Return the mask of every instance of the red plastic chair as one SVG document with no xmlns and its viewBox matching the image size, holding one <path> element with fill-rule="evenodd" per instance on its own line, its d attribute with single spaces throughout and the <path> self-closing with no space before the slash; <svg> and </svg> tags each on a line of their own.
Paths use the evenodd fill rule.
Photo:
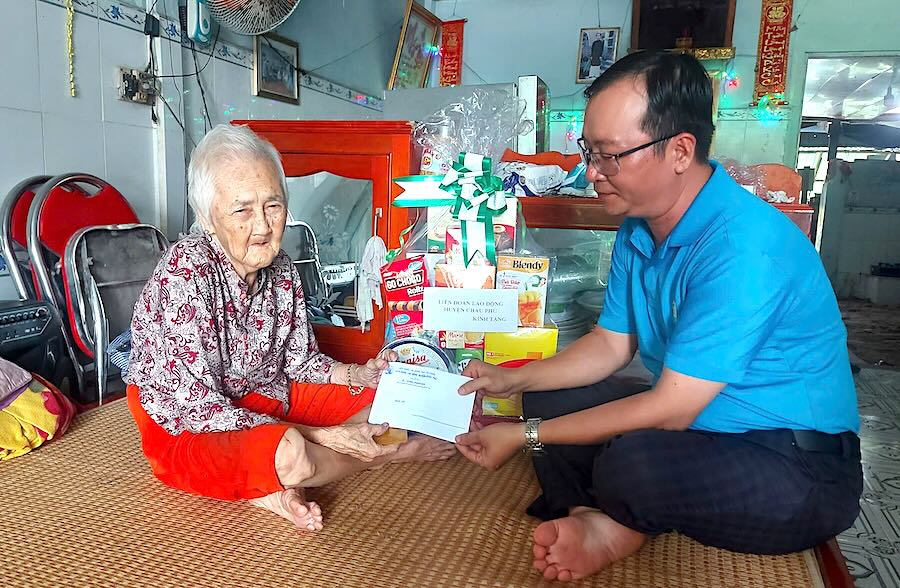
<svg viewBox="0 0 900 588">
<path fill-rule="evenodd" d="M 47 175 L 36 175 L 22 181 L 11 189 L 0 204 L 0 246 L 19 296 L 21 300 L 37 299 L 37 286 L 28 257 L 27 246 L 27 221 L 28 211 L 36 192 L 51 177 Z"/>
<path fill-rule="evenodd" d="M 45 181 L 34 195 L 28 212 L 26 237 L 28 253 L 37 285 L 37 295 L 51 302 L 58 310 L 64 326 L 63 331 L 71 358 L 76 367 L 76 377 L 81 399 L 88 399 L 84 376 L 85 369 L 90 366 L 98 355 L 97 348 L 107 342 L 84 335 L 94 331 L 97 319 L 92 317 L 90 326 L 85 324 L 87 317 L 82 306 L 78 302 L 83 294 L 70 287 L 72 281 L 64 278 L 79 269 L 67 267 L 66 247 L 70 241 L 84 229 L 91 227 L 115 228 L 120 225 L 133 226 L 139 224 L 139 219 L 122 194 L 110 184 L 99 178 L 87 174 L 71 173 L 57 176 Z M 97 382 L 100 399 L 105 386 L 105 366 L 95 365 L 99 377 Z M 102 313 L 99 319 L 105 323 Z"/>
</svg>

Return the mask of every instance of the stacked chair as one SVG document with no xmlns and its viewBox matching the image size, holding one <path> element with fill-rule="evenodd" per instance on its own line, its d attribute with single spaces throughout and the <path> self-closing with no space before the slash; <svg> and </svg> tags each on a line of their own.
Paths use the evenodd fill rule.
<svg viewBox="0 0 900 588">
<path fill-rule="evenodd" d="M 72 393 L 73 399 L 81 403 L 102 402 L 107 393 L 110 374 L 107 350 L 111 336 L 115 337 L 129 328 L 134 305 L 156 265 L 168 246 L 167 238 L 156 227 L 141 223 L 123 195 L 106 181 L 91 175 L 75 173 L 52 177 L 34 176 L 15 186 L 0 205 L 0 248 L 8 262 L 11 276 L 22 299 L 37 299 L 50 301 L 60 315 L 68 354 L 74 366 L 76 388 Z"/>
</svg>

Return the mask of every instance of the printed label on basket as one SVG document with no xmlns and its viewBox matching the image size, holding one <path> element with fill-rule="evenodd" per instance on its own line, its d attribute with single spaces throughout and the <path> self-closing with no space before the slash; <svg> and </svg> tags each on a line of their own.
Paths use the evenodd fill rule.
<svg viewBox="0 0 900 588">
<path fill-rule="evenodd" d="M 518 325 L 518 293 L 514 290 L 478 290 L 447 288 L 433 288 L 429 287 L 424 289 L 424 326 L 426 330 L 436 330 L 483 332 L 515 332 Z"/>
</svg>

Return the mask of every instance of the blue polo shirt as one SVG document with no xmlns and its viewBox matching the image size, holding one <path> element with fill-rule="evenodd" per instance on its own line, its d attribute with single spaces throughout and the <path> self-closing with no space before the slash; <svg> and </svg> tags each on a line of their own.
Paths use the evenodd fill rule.
<svg viewBox="0 0 900 588">
<path fill-rule="evenodd" d="M 700 379 L 726 383 L 725 387 L 699 415 L 691 428 L 724 433 L 777 428 L 816 430 L 831 433 L 859 430 L 859 416 L 846 343 L 846 332 L 833 291 L 816 251 L 806 236 L 782 212 L 738 186 L 719 165 L 713 162 L 713 174 L 667 239 L 657 247 L 646 221 L 629 217 L 618 232 L 613 252 L 609 284 L 599 324 L 608 330 L 636 335 L 643 362 L 658 380 L 664 367 Z"/>
</svg>

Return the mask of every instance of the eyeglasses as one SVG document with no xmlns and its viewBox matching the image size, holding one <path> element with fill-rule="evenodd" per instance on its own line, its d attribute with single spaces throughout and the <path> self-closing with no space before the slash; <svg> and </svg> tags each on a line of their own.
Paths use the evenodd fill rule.
<svg viewBox="0 0 900 588">
<path fill-rule="evenodd" d="M 591 166 L 599 173 L 608 177 L 618 174 L 621 168 L 619 159 L 675 137 L 681 133 L 676 133 L 665 137 L 657 139 L 617 154 L 612 154 L 595 151 L 589 151 L 586 146 L 583 137 L 578 139 L 577 143 L 581 152 L 582 160 L 586 166 Z"/>
</svg>

